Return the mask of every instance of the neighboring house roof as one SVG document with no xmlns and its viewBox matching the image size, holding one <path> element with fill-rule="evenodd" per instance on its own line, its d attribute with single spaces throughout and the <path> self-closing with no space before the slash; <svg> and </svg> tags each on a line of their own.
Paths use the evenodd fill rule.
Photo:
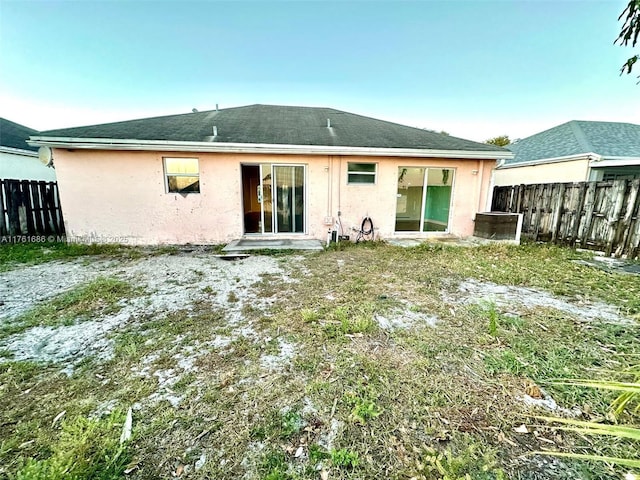
<svg viewBox="0 0 640 480">
<path fill-rule="evenodd" d="M 518 141 L 507 147 L 515 154 L 513 160 L 507 160 L 505 165 L 512 165 L 522 163 L 535 163 L 539 160 L 554 159 L 592 153 L 596 154 L 604 158 L 629 157 L 640 157 L 640 125 L 628 123 L 614 122 L 584 121 L 573 120 Z"/>
<path fill-rule="evenodd" d="M 39 147 L 27 145 L 26 141 L 30 136 L 40 133 L 36 130 L 2 118 L 0 118 L 0 146 L 15 149 L 33 151 L 37 151 Z"/>
<path fill-rule="evenodd" d="M 284 145 L 387 149 L 421 149 L 439 151 L 454 151 L 487 152 L 487 157 L 492 158 L 491 151 L 502 158 L 512 156 L 508 150 L 493 146 L 329 108 L 264 105 L 257 104 L 240 107 L 134 120 L 99 125 L 44 131 L 34 141 L 55 145 L 51 138 L 73 139 L 77 144 L 79 139 L 91 139 L 98 143 L 103 139 L 137 140 L 143 142 L 194 142 L 214 144 Z"/>
</svg>

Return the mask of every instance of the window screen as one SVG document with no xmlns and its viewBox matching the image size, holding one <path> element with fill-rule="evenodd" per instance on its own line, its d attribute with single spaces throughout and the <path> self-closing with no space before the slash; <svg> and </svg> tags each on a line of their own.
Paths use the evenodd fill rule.
<svg viewBox="0 0 640 480">
<path fill-rule="evenodd" d="M 348 184 L 375 184 L 376 182 L 377 164 L 373 163 L 358 163 L 348 162 Z"/>
</svg>

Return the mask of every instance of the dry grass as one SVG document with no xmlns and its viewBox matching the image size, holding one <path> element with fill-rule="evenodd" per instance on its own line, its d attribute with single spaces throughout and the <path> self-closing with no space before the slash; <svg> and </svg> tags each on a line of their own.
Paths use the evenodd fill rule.
<svg viewBox="0 0 640 480">
<path fill-rule="evenodd" d="M 48 302 L 33 308 L 23 314 L 0 326 L 0 339 L 6 336 L 22 332 L 33 326 L 51 326 L 68 325 L 100 315 L 115 313 L 121 309 L 123 299 L 140 294 L 132 285 L 117 279 L 100 277 L 90 282 L 72 289 L 57 296 Z"/>
<path fill-rule="evenodd" d="M 391 478 L 620 478 L 614 467 L 527 455 L 541 449 L 619 455 L 635 451 L 631 443 L 580 437 L 537 424 L 520 398 L 539 384 L 563 407 L 580 407 L 586 419 L 605 418 L 611 394 L 578 387 L 546 384 L 550 379 L 593 376 L 602 370 L 618 370 L 638 361 L 638 326 L 588 322 L 553 309 L 501 308 L 489 301 L 479 305 L 455 301 L 458 283 L 467 278 L 538 288 L 579 301 L 601 299 L 618 306 L 629 317 L 640 313 L 640 277 L 607 273 L 571 262 L 585 255 L 547 246 L 460 248 L 433 246 L 405 249 L 373 244 L 299 257 L 280 257 L 295 281 L 284 284 L 279 278 L 265 277 L 255 287 L 261 297 L 274 301 L 267 311 L 245 304 L 243 310 L 255 333 L 240 335 L 226 322 L 225 313 L 203 302 L 164 317 L 143 319 L 116 333 L 116 357 L 102 365 L 89 361 L 69 378 L 58 373 L 58 367 L 7 361 L 0 370 L 0 426 L 13 432 L 0 446 L 0 472 L 14 473 L 27 458 L 47 458 L 59 437 L 59 425 L 52 425 L 53 418 L 64 409 L 66 418 L 89 416 L 108 401 L 121 408 L 139 403 L 142 407 L 134 411 L 134 442 L 129 446 L 131 478 L 179 478 L 317 479 L 325 469 L 330 479 Z M 167 400 L 149 401 L 158 388 L 158 378 L 138 374 L 145 365 L 153 372 L 173 370 L 179 373 L 169 390 L 181 401 L 174 407 Z M 418 322 L 404 328 L 382 330 L 375 319 L 378 314 L 391 318 L 404 312 L 437 318 L 436 327 Z M 196 368 L 182 370 L 178 363 L 189 354 Z M 524 422 L 532 433 L 514 432 Z"/>
</svg>

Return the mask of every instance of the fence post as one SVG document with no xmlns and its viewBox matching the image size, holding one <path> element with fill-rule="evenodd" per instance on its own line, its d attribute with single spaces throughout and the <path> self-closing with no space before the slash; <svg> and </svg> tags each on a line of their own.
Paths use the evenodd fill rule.
<svg viewBox="0 0 640 480">
<path fill-rule="evenodd" d="M 591 227 L 592 227 L 594 218 L 593 218 L 595 206 L 596 190 L 597 182 L 589 182 L 586 194 L 585 201 L 585 217 L 584 228 L 582 232 L 577 235 L 580 240 L 581 246 L 584 248 L 586 245 L 591 232 Z"/>
<path fill-rule="evenodd" d="M 19 181 L 8 181 L 7 200 L 8 217 L 9 223 L 9 235 L 13 236 L 21 234 L 19 208 L 20 200 Z"/>
<path fill-rule="evenodd" d="M 506 211 L 513 213 L 516 205 L 517 197 L 517 186 L 512 186 L 511 188 L 510 186 L 510 191 L 508 208 Z"/>
<path fill-rule="evenodd" d="M 631 224 L 634 213 L 637 215 L 636 222 L 640 223 L 640 210 L 639 194 L 640 186 L 640 179 L 635 179 L 630 184 L 631 188 L 627 202 L 625 214 L 623 219 L 619 224 L 618 229 L 619 231 L 623 229 L 623 237 L 619 243 L 615 253 L 615 257 L 619 258 L 626 252 L 631 236 Z"/>
<path fill-rule="evenodd" d="M 628 253 L 628 258 L 634 259 L 640 255 L 640 212 L 636 212 L 635 232 L 634 234 L 636 239 L 629 243 L 630 245 Z M 630 232 L 630 237 L 633 236 Z"/>
<path fill-rule="evenodd" d="M 34 218 L 32 204 L 32 188 L 33 182 L 26 180 L 21 181 L 23 196 L 23 203 L 25 211 L 26 223 L 26 234 L 40 233 L 35 230 Z"/>
<path fill-rule="evenodd" d="M 56 228 L 55 207 L 53 199 L 53 188 L 51 182 L 47 182 L 45 192 L 45 205 L 46 211 L 45 233 L 48 235 L 56 233 Z"/>
<path fill-rule="evenodd" d="M 536 220 L 533 226 L 533 240 L 538 242 L 540 228 L 542 221 L 542 216 L 545 210 L 544 208 L 545 204 L 544 194 L 545 190 L 545 184 L 535 184 L 532 194 L 533 198 L 536 202 Z"/>
<path fill-rule="evenodd" d="M 620 218 L 627 185 L 627 180 L 615 180 L 613 189 L 615 201 L 613 210 L 610 215 L 607 222 L 609 227 L 607 243 L 606 244 L 605 254 L 608 258 L 613 250 L 613 244 L 618 232 L 617 224 L 620 222 Z"/>
<path fill-rule="evenodd" d="M 41 181 L 32 183 L 33 210 L 35 221 L 35 227 L 37 231 L 40 235 L 44 235 L 44 225 L 42 215 L 42 202 L 40 184 L 45 182 Z"/>
<path fill-rule="evenodd" d="M 553 243 L 557 243 L 561 220 L 562 220 L 562 213 L 566 186 L 563 182 L 559 187 L 556 200 L 553 207 L 553 215 L 551 229 L 551 240 Z"/>
<path fill-rule="evenodd" d="M 532 197 L 535 191 L 535 185 L 521 185 L 521 196 L 519 209 L 519 213 L 523 214 L 522 232 L 531 235 L 533 224 L 533 212 L 534 208 Z"/>
<path fill-rule="evenodd" d="M 62 212 L 62 208 L 60 202 L 59 190 L 57 182 L 52 182 L 53 198 L 53 203 L 55 208 L 56 218 L 56 232 L 54 233 L 60 234 L 65 234 L 64 222 Z"/>
<path fill-rule="evenodd" d="M 574 221 L 569 242 L 572 247 L 574 247 L 577 239 L 580 225 L 582 220 L 582 216 L 584 207 L 587 189 L 587 185 L 586 182 L 580 182 L 578 197 L 578 201 L 574 211 Z"/>
<path fill-rule="evenodd" d="M 525 188 L 526 188 L 524 184 L 520 184 L 518 187 L 517 193 L 516 208 L 515 213 L 523 213 L 522 210 L 522 202 Z"/>
<path fill-rule="evenodd" d="M 4 218 L 8 218 L 8 211 L 5 217 L 5 205 L 4 196 L 7 195 L 8 197 L 8 191 L 7 187 L 6 180 L 0 180 L 0 235 L 5 235 L 8 233 L 7 228 L 7 222 Z"/>
<path fill-rule="evenodd" d="M 500 194 L 502 187 L 494 187 L 492 198 L 491 210 L 494 211 L 499 203 L 499 200 Z"/>
</svg>

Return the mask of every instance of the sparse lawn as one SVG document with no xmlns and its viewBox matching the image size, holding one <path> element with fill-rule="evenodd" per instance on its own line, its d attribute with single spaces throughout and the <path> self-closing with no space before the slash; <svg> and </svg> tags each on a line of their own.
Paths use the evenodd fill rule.
<svg viewBox="0 0 640 480">
<path fill-rule="evenodd" d="M 608 406 L 614 394 L 550 383 L 561 378 L 604 378 L 640 362 L 640 276 L 609 273 L 571 261 L 590 256 L 566 249 L 537 245 L 466 248 L 429 245 L 404 250 L 380 244 L 365 244 L 303 256 L 279 255 L 267 259 L 284 272 L 259 275 L 248 290 L 241 270 L 248 260 L 219 265 L 201 254 L 203 266 L 175 281 L 175 290 L 195 284 L 191 300 L 170 311 L 141 314 L 108 333 L 114 352 L 108 359 L 84 358 L 69 376 L 61 372 L 65 365 L 14 359 L 9 347 L 0 347 L 0 475 L 15 478 L 89 478 L 298 479 L 453 479 L 620 478 L 627 469 L 529 454 L 544 449 L 636 458 L 639 447 L 631 442 L 582 436 L 556 430 L 533 419 L 532 415 L 568 414 L 573 408 L 583 419 L 609 421 Z M 60 326 L 111 313 L 128 302 L 153 302 L 153 290 L 121 276 L 115 268 L 100 279 L 74 288 L 3 326 L 5 339 L 34 325 Z M 524 395 L 538 396 L 541 387 L 566 411 L 553 412 L 525 405 Z M 594 321 L 600 307 L 589 302 L 607 302 L 627 321 Z M 122 445 L 118 442 L 125 412 L 133 406 L 133 440 Z M 490 295 L 496 285 L 537 289 L 515 292 L 512 302 Z M 557 297 L 575 310 L 534 300 L 542 291 Z M 228 290 L 220 283 L 202 284 L 217 270 L 237 289 Z M 640 419 L 629 416 L 621 419 L 637 425 Z M 11 255 L 14 260 L 23 256 L 17 248 Z M 133 265 L 141 259 L 124 258 Z"/>
<path fill-rule="evenodd" d="M 50 326 L 69 325 L 101 315 L 114 313 L 120 309 L 122 300 L 139 292 L 126 282 L 112 278 L 99 277 L 95 280 L 57 296 L 45 303 L 36 307 L 0 326 L 0 339 L 10 335 L 20 333 L 33 326 Z"/>
<path fill-rule="evenodd" d="M 44 242 L 40 243 L 0 243 L 0 272 L 16 268 L 22 265 L 34 265 L 57 260 L 68 260 L 81 257 L 103 258 L 129 260 L 151 255 L 170 255 L 178 253 L 179 247 L 172 245 L 151 248 L 113 244 L 88 244 L 53 242 Z M 210 245 L 196 248 L 218 253 L 224 245 Z"/>
<path fill-rule="evenodd" d="M 30 243 L 2 244 L 0 247 L 0 271 L 4 271 L 15 267 L 20 264 L 38 264 L 60 259 L 67 259 L 90 255 L 92 256 L 99 255 L 134 257 L 140 255 L 139 249 L 117 245 L 103 245 L 91 244 L 91 245 L 67 243 L 50 242 L 48 243 Z"/>
</svg>

